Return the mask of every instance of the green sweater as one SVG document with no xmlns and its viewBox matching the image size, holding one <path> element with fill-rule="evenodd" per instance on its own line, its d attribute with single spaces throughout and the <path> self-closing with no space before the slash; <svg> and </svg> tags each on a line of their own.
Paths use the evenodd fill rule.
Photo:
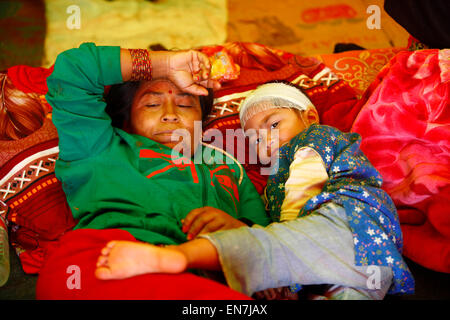
<svg viewBox="0 0 450 320">
<path fill-rule="evenodd" d="M 269 224 L 269 218 L 266 214 L 261 199 L 240 164 L 233 160 L 231 164 L 223 165 L 218 160 L 229 163 L 231 158 L 218 150 L 202 145 L 198 152 L 203 152 L 206 161 L 200 164 L 175 161 L 181 154 L 171 158 L 172 149 L 140 135 L 133 135 L 112 126 L 110 118 L 105 111 L 106 104 L 103 98 L 104 86 L 122 83 L 119 47 L 94 46 L 91 42 L 61 53 L 57 58 L 53 72 L 47 80 L 49 90 L 46 97 L 53 108 L 52 119 L 58 131 L 60 152 L 55 171 L 57 178 L 61 181 L 74 217 L 78 222 L 76 228 L 90 228 L 97 229 L 118 228 L 128 231 L 139 240 L 156 244 L 174 244 L 186 241 L 186 236 L 181 230 L 181 220 L 193 209 L 206 206 L 218 208 L 236 218 L 244 218 L 263 226 Z"/>
</svg>

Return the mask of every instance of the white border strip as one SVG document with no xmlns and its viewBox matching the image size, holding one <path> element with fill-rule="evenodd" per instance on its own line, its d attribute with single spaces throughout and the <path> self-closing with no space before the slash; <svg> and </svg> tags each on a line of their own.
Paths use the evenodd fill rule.
<svg viewBox="0 0 450 320">
<path fill-rule="evenodd" d="M 11 169 L 7 175 L 3 177 L 0 181 L 0 186 L 4 184 L 7 181 L 20 170 L 25 167 L 29 163 L 42 157 L 50 155 L 55 153 L 59 153 L 59 146 L 44 150 L 32 155 L 29 157 L 23 160 Z"/>
<path fill-rule="evenodd" d="M 218 98 L 214 99 L 213 103 L 215 104 L 225 102 L 236 99 L 241 98 L 245 98 L 253 90 L 249 90 L 244 92 L 238 93 L 236 93 L 228 95 Z"/>
<path fill-rule="evenodd" d="M 330 68 L 326 67 L 323 70 L 316 74 L 313 78 L 313 80 L 317 82 L 319 80 L 326 75 L 331 72 L 332 74 L 332 70 Z"/>
</svg>

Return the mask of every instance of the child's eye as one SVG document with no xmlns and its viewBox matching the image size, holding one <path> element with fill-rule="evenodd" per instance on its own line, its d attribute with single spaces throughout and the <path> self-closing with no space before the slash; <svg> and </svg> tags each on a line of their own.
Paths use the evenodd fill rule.
<svg viewBox="0 0 450 320">
<path fill-rule="evenodd" d="M 255 145 L 258 145 L 262 140 L 262 138 L 256 138 L 254 142 Z"/>
<path fill-rule="evenodd" d="M 271 129 L 273 129 L 277 127 L 279 123 L 279 120 L 278 122 L 274 122 L 271 126 Z"/>
</svg>

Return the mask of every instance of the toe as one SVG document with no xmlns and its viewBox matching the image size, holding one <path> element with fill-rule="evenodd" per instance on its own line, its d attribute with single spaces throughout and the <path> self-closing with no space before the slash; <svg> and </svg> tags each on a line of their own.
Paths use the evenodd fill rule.
<svg viewBox="0 0 450 320">
<path fill-rule="evenodd" d="M 108 268 L 104 267 L 100 267 L 95 270 L 95 274 L 96 278 L 103 280 L 107 280 L 112 278 L 111 270 Z"/>
<path fill-rule="evenodd" d="M 112 249 L 108 247 L 104 247 L 103 249 L 102 247 L 101 254 L 101 255 L 105 256 L 109 255 L 109 254 L 111 250 Z"/>
<path fill-rule="evenodd" d="M 109 254 L 113 248 L 116 244 L 118 242 L 114 241 L 112 241 L 108 242 L 103 248 L 102 247 L 101 254 L 107 256 L 105 255 L 109 255 Z"/>
<path fill-rule="evenodd" d="M 106 266 L 108 261 L 107 257 L 102 255 L 97 259 L 97 267 Z"/>
<path fill-rule="evenodd" d="M 115 246 L 117 242 L 115 241 L 109 241 L 106 246 L 106 247 L 111 249 Z"/>
</svg>

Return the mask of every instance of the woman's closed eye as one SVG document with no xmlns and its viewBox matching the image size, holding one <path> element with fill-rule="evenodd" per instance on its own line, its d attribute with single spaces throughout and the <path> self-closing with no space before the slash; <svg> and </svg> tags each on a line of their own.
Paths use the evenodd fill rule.
<svg viewBox="0 0 450 320">
<path fill-rule="evenodd" d="M 144 106 L 151 108 L 160 106 L 160 104 L 147 104 Z"/>
<path fill-rule="evenodd" d="M 189 108 L 194 107 L 192 105 L 188 105 L 178 104 L 177 106 L 181 108 Z"/>
</svg>

